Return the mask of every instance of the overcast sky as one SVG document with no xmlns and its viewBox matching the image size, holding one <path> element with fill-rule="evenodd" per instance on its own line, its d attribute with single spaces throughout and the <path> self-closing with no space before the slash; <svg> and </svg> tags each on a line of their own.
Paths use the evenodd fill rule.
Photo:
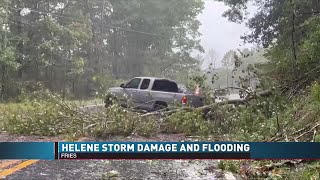
<svg viewBox="0 0 320 180">
<path fill-rule="evenodd" d="M 244 47 L 242 42 L 240 38 L 241 35 L 248 31 L 244 24 L 238 24 L 230 22 L 226 18 L 222 17 L 223 12 L 229 8 L 225 6 L 224 7 L 224 3 L 213 1 L 207 0 L 203 12 L 198 19 L 201 21 L 202 25 L 200 28 L 200 32 L 202 33 L 201 43 L 207 53 L 211 48 L 216 52 L 218 57 L 220 61 L 225 53 L 230 50 L 239 48 Z M 248 44 L 246 47 L 250 47 Z M 243 45 L 240 47 L 239 45 Z"/>
</svg>

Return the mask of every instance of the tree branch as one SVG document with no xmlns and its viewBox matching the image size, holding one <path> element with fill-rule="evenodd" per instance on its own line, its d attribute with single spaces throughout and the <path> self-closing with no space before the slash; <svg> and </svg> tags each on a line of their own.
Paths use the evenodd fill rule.
<svg viewBox="0 0 320 180">
<path fill-rule="evenodd" d="M 217 91 L 221 90 L 234 89 L 238 90 L 242 90 L 249 94 L 252 94 L 252 92 L 251 92 L 246 89 L 238 87 L 225 87 L 227 88 L 218 89 Z"/>
<path fill-rule="evenodd" d="M 294 139 L 298 139 L 297 140 L 306 135 L 307 134 L 308 134 L 317 129 L 320 125 L 320 123 L 316 125 L 309 130 L 303 133 Z"/>
<path fill-rule="evenodd" d="M 319 15 L 320 13 L 320 11 L 315 11 L 313 12 L 304 12 L 298 14 L 300 15 Z"/>
<path fill-rule="evenodd" d="M 255 99 L 259 97 L 267 97 L 271 95 L 272 95 L 272 90 L 266 90 L 247 97 L 246 99 L 241 99 L 229 100 L 223 101 L 208 105 L 197 108 L 187 107 L 172 110 L 163 112 L 164 111 L 158 111 L 145 114 L 139 117 L 146 117 L 156 115 L 167 115 L 178 112 L 185 111 L 190 111 L 199 110 L 201 111 L 210 109 L 214 107 L 222 105 L 235 104 L 237 105 L 244 104 L 249 101 Z"/>
</svg>

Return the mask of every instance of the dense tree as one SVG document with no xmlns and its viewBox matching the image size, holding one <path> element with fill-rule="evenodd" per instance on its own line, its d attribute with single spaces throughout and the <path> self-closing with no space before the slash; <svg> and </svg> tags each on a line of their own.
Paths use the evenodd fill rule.
<svg viewBox="0 0 320 180">
<path fill-rule="evenodd" d="M 204 69 L 210 69 L 208 68 L 216 69 L 217 67 L 217 65 L 218 55 L 216 51 L 212 49 L 210 49 L 206 54 L 205 59 L 206 59 L 203 63 L 202 65 Z"/>
<path fill-rule="evenodd" d="M 231 50 L 227 52 L 224 56 L 222 60 L 223 67 L 228 69 L 232 69 L 234 66 L 236 52 L 232 50 Z"/>
<path fill-rule="evenodd" d="M 15 42 L 17 41 L 19 37 L 17 37 L 10 31 L 9 26 L 9 15 L 7 7 L 4 5 L 8 2 L 4 1 L 0 2 L 0 23 L 2 24 L 2 28 L 0 30 L 0 34 L 1 38 L 0 43 L 0 70 L 1 74 L 0 89 L 0 97 L 2 101 L 10 91 L 8 91 L 10 83 L 12 79 L 10 75 L 10 74 L 15 72 L 16 71 L 20 68 L 21 64 L 17 61 L 15 52 L 17 43 Z"/>
<path fill-rule="evenodd" d="M 97 91 L 105 92 L 108 85 L 113 85 L 114 79 L 128 79 L 134 76 L 151 75 L 158 76 L 162 75 L 166 77 L 175 78 L 179 76 L 175 71 L 186 72 L 198 65 L 198 61 L 191 57 L 190 53 L 196 50 L 203 52 L 199 39 L 200 35 L 198 31 L 200 23 L 197 19 L 197 15 L 202 11 L 204 3 L 200 0 L 175 1 L 171 0 L 156 1 L 138 0 L 33 0 L 0 1 L 0 22 L 3 26 L 0 30 L 1 40 L 0 58 L 1 72 L 1 97 L 7 98 L 14 97 L 26 90 L 31 91 L 41 83 L 45 88 L 61 93 L 65 96 L 73 95 L 77 97 L 87 96 Z"/>
<path fill-rule="evenodd" d="M 318 58 L 320 48 L 319 41 L 320 4 L 318 0 L 272 0 L 268 1 L 254 0 L 246 0 L 242 1 L 234 0 L 218 0 L 223 2 L 231 8 L 223 15 L 235 22 L 245 22 L 251 30 L 251 33 L 243 36 L 243 39 L 247 42 L 254 42 L 262 45 L 268 49 L 267 55 L 270 60 L 269 72 L 273 80 L 275 80 L 284 87 L 288 87 L 295 91 L 318 78 L 318 70 L 320 66 Z M 258 11 L 252 18 L 246 16 L 248 3 L 252 3 L 257 7 Z"/>
</svg>

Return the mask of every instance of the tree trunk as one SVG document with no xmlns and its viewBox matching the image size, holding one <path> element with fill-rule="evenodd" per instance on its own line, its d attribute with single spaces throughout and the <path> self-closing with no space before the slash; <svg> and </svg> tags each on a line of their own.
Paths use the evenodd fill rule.
<svg viewBox="0 0 320 180">
<path fill-rule="evenodd" d="M 295 10 L 295 5 L 293 4 L 292 20 L 292 31 L 291 35 L 292 47 L 292 51 L 295 62 L 295 63 L 293 63 L 294 65 L 297 61 L 297 57 L 296 48 L 295 33 L 295 21 L 296 17 Z M 297 66 L 293 65 L 294 68 Z"/>
<path fill-rule="evenodd" d="M 6 81 L 5 83 L 6 76 L 5 78 L 6 70 L 6 69 L 4 65 L 2 67 L 2 73 L 1 88 L 1 94 L 0 92 L 1 102 L 5 101 L 4 100 L 5 89 L 5 85 Z"/>
<path fill-rule="evenodd" d="M 118 69 L 119 54 L 118 49 L 117 37 L 118 33 L 117 35 L 117 31 L 114 27 L 113 32 L 113 43 L 111 44 L 112 48 L 112 52 L 113 56 L 112 61 L 112 73 L 115 79 L 118 79 L 119 78 Z"/>
<path fill-rule="evenodd" d="M 20 54 L 18 55 L 17 62 L 20 64 L 22 64 L 23 60 L 23 51 L 24 53 L 23 48 L 24 50 L 23 40 L 20 40 L 17 46 L 18 52 L 22 54 Z M 18 19 L 17 24 L 17 31 L 20 37 L 23 37 L 23 29 L 21 21 L 22 21 L 22 17 L 19 13 L 21 12 L 19 11 L 17 11 L 17 15 Z M 18 77 L 21 81 L 22 79 L 22 67 L 24 66 L 21 66 L 18 70 Z M 17 7 L 21 7 L 21 5 L 22 5 L 20 0 L 16 1 L 17 3 Z"/>
<path fill-rule="evenodd" d="M 72 83 L 72 94 L 75 95 L 75 80 L 73 80 Z"/>
</svg>

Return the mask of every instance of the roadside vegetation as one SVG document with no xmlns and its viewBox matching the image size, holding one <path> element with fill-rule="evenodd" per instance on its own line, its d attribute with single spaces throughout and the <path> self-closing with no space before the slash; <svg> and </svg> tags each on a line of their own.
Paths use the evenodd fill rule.
<svg viewBox="0 0 320 180">
<path fill-rule="evenodd" d="M 92 110 L 84 108 L 80 108 L 77 103 L 63 100 L 60 95 L 50 93 L 49 91 L 44 90 L 40 91 L 34 92 L 34 97 L 30 97 L 23 99 L 18 103 L 9 103 L 1 105 L 0 107 L 2 127 L 4 131 L 14 134 L 28 135 L 51 136 L 65 135 L 70 140 L 76 140 L 80 137 L 90 136 L 97 137 L 105 137 L 109 135 L 129 135 L 132 133 L 136 132 L 141 135 L 149 136 L 153 133 L 155 124 L 152 124 L 152 121 L 147 121 L 147 118 L 142 119 L 136 114 L 120 107 L 116 105 L 109 108 L 103 108 L 102 110 L 91 112 Z"/>
<path fill-rule="evenodd" d="M 251 101 L 245 107 L 238 110 L 228 122 L 235 120 L 239 120 L 238 128 L 231 128 L 234 140 L 257 141 L 286 141 L 319 142 L 319 127 L 320 123 L 319 110 L 319 55 L 320 49 L 319 42 L 319 18 L 320 6 L 319 1 L 313 0 L 304 0 L 298 1 L 292 0 L 275 1 L 277 0 L 259 2 L 254 0 L 243 1 L 229 0 L 219 0 L 230 7 L 224 14 L 225 17 L 234 22 L 242 22 L 246 23 L 251 32 L 242 37 L 245 42 L 253 42 L 262 46 L 265 50 L 265 56 L 268 61 L 259 67 L 259 77 L 262 89 L 275 89 L 274 94 L 266 99 L 259 99 Z M 247 178 L 264 178 L 268 177 L 274 179 L 319 179 L 319 162 L 306 161 L 290 162 L 280 161 L 282 162 L 259 161 L 243 162 L 247 165 L 241 165 L 242 162 L 229 161 L 231 162 L 222 162 L 221 167 L 240 173 Z M 249 3 L 255 4 L 258 8 L 256 13 L 247 17 L 248 7 Z"/>
</svg>

